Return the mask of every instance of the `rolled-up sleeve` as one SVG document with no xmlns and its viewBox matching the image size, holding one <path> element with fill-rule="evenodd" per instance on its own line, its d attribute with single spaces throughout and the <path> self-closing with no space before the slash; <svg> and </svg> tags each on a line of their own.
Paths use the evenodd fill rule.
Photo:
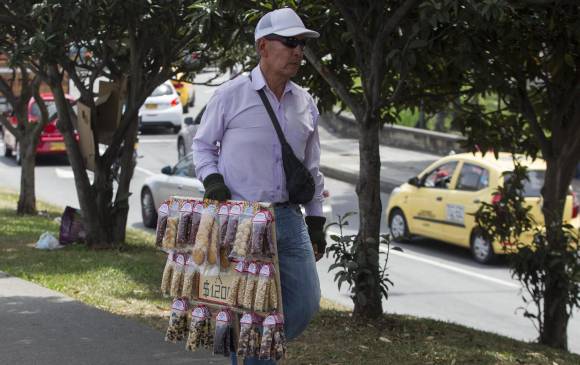
<svg viewBox="0 0 580 365">
<path fill-rule="evenodd" d="M 310 100 L 310 109 L 314 123 L 314 130 L 311 134 L 307 142 L 305 154 L 304 164 L 313 176 L 315 184 L 315 193 L 313 199 L 304 206 L 307 216 L 323 216 L 323 212 L 322 207 L 323 203 L 324 177 L 320 170 L 320 142 L 318 130 L 318 125 L 319 113 L 312 97 Z"/>
<path fill-rule="evenodd" d="M 195 167 L 197 177 L 202 181 L 209 175 L 213 173 L 218 173 L 219 146 L 216 144 L 221 141 L 224 133 L 224 120 L 225 120 L 223 103 L 219 89 L 214 94 L 208 103 L 200 124 L 192 143 L 193 160 Z"/>
</svg>

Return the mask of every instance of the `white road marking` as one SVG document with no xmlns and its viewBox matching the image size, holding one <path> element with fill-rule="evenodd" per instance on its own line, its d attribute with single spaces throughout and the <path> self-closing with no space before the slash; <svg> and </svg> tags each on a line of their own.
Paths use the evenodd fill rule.
<svg viewBox="0 0 580 365">
<path fill-rule="evenodd" d="M 461 274 L 482 280 L 512 288 L 518 289 L 522 287 L 517 283 L 499 279 L 475 272 L 444 263 L 440 261 L 427 258 L 408 251 L 402 252 L 394 250 L 390 250 L 390 254 L 416 261 Z M 339 231 L 328 230 L 328 234 L 332 234 L 339 235 Z M 386 247 L 381 246 L 379 251 L 386 253 L 387 251 Z M 346 235 L 357 234 L 347 230 L 347 231 L 342 232 Z"/>
<path fill-rule="evenodd" d="M 439 261 L 433 260 L 414 254 L 407 252 L 402 252 L 394 250 L 390 250 L 390 254 L 406 258 L 431 265 L 468 276 L 491 282 L 512 288 L 520 288 L 521 286 L 515 283 L 510 282 L 488 276 L 464 269 L 443 263 Z M 387 249 L 383 247 L 379 247 L 382 252 L 387 252 Z"/>
<path fill-rule="evenodd" d="M 65 179 L 72 179 L 74 178 L 74 174 L 72 170 L 73 169 L 67 169 L 55 168 L 55 170 L 57 177 Z"/>
<path fill-rule="evenodd" d="M 151 171 L 141 167 L 137 166 L 136 165 L 135 170 L 136 170 L 145 174 L 149 176 L 155 175 L 155 173 Z"/>
<path fill-rule="evenodd" d="M 175 139 L 141 139 L 137 142 L 140 144 L 145 143 L 177 143 L 177 140 Z"/>
</svg>

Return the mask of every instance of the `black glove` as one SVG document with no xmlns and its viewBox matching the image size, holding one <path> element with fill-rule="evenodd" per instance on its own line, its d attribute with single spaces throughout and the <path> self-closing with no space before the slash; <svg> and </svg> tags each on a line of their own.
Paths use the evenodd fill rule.
<svg viewBox="0 0 580 365">
<path fill-rule="evenodd" d="M 231 193 L 228 187 L 225 185 L 224 180 L 222 174 L 214 173 L 209 175 L 204 179 L 203 183 L 205 190 L 204 199 L 208 199 L 220 201 L 225 201 L 231 199 Z"/>
<path fill-rule="evenodd" d="M 308 216 L 304 218 L 308 228 L 308 231 L 315 255 L 316 261 L 320 260 L 324 254 L 326 249 L 326 239 L 324 229 L 324 225 L 326 221 L 326 218 L 317 216 Z"/>
</svg>

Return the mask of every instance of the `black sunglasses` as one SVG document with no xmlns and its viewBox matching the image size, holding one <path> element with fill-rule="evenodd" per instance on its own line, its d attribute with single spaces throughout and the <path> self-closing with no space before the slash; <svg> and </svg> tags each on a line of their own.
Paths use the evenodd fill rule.
<svg viewBox="0 0 580 365">
<path fill-rule="evenodd" d="M 284 46 L 291 48 L 295 48 L 298 46 L 304 48 L 306 44 L 306 40 L 293 37 L 288 37 L 282 36 L 275 34 L 269 34 L 264 37 L 265 39 L 272 40 L 280 41 Z"/>
</svg>

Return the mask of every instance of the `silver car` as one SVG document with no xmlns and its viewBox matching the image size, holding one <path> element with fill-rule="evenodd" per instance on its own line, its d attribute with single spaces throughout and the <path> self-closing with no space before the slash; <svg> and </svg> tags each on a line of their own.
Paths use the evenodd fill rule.
<svg viewBox="0 0 580 365">
<path fill-rule="evenodd" d="M 180 159 L 192 152 L 191 149 L 192 141 L 199 126 L 201 122 L 202 117 L 205 110 L 205 105 L 195 118 L 187 117 L 185 118 L 183 127 L 181 129 L 178 135 L 177 141 L 177 145 L 178 159 Z"/>
<path fill-rule="evenodd" d="M 144 226 L 151 228 L 155 228 L 157 223 L 157 210 L 162 203 L 171 196 L 177 195 L 198 198 L 203 198 L 205 190 L 202 183 L 196 177 L 191 152 L 179 160 L 175 166 L 166 166 L 161 170 L 161 174 L 150 176 L 145 181 L 141 191 L 141 202 L 142 218 Z"/>
</svg>

